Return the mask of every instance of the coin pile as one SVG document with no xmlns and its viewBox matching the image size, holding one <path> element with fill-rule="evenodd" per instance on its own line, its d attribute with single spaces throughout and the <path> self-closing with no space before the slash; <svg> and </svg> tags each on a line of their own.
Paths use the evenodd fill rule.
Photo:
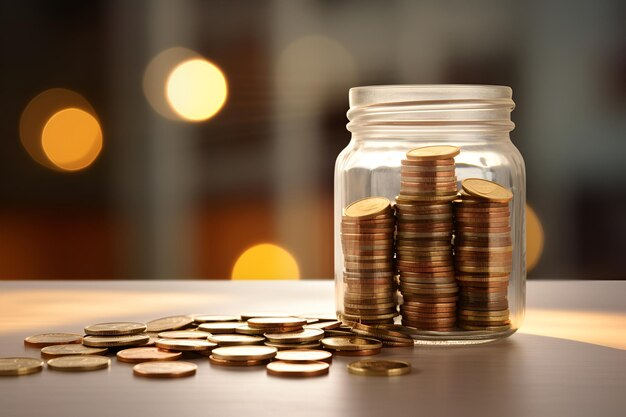
<svg viewBox="0 0 626 417">
<path fill-rule="evenodd" d="M 460 286 L 458 320 L 461 328 L 467 330 L 503 331 L 509 329 L 510 325 L 507 294 L 509 278 L 512 266 L 512 248 L 509 203 L 513 196 L 510 190 L 490 181 L 470 178 L 462 181 L 461 199 L 455 202 L 455 237 L 454 246 L 457 277 Z"/>
<path fill-rule="evenodd" d="M 458 286 L 455 279 L 452 249 L 452 239 L 454 226 L 452 201 L 457 198 L 457 184 L 454 158 L 461 150 L 456 146 L 429 146 L 411 150 L 401 162 L 401 178 L 400 193 L 396 198 L 397 231 L 396 238 L 396 255 L 400 286 L 403 302 L 400 308 L 403 325 L 430 331 L 448 331 L 454 328 L 456 320 L 456 305 Z"/>
<path fill-rule="evenodd" d="M 395 222 L 393 210 L 388 199 L 380 197 L 371 197 L 354 202 L 345 208 L 341 223 L 341 240 L 344 259 L 343 281 L 344 287 L 343 297 L 344 307 L 341 319 L 348 322 L 375 323 L 392 323 L 397 314 L 396 287 L 394 275 L 394 242 Z"/>
<path fill-rule="evenodd" d="M 114 351 L 118 362 L 134 364 L 133 373 L 139 377 L 162 378 L 174 378 L 194 375 L 197 368 L 195 364 L 177 360 L 183 358 L 200 358 L 207 355 L 212 364 L 222 366 L 252 366 L 267 365 L 268 374 L 277 376 L 298 377 L 326 375 L 333 355 L 354 356 L 372 356 L 380 353 L 383 347 L 413 347 L 410 336 L 414 330 L 403 326 L 388 323 L 369 325 L 361 323 L 343 324 L 332 316 L 307 317 L 270 314 L 262 317 L 246 316 L 247 322 L 227 321 L 215 321 L 204 315 L 196 324 L 191 316 L 172 316 L 151 321 L 146 324 L 133 322 L 101 323 L 84 327 L 86 336 L 69 333 L 47 333 L 26 337 L 25 346 L 41 348 L 41 356 L 47 360 L 49 370 L 72 372 L 85 372 L 108 368 L 111 364 L 109 348 Z M 0 358 L 0 375 L 27 375 L 41 371 L 45 365 L 43 361 L 33 358 Z M 207 325 L 217 325 L 218 332 L 227 329 L 235 329 L 238 333 L 222 333 L 214 334 L 198 329 Z M 151 346 L 146 328 L 156 337 L 155 346 Z M 233 320 L 230 316 L 211 316 L 217 320 Z M 92 346 L 77 343 L 81 338 Z M 322 345 L 324 350 L 310 349 Z"/>
</svg>

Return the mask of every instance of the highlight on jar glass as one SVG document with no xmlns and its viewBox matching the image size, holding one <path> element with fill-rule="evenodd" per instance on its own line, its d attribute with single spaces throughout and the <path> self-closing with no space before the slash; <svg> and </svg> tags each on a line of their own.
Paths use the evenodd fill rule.
<svg viewBox="0 0 626 417">
<path fill-rule="evenodd" d="M 509 116 L 514 107 L 511 88 L 503 86 L 461 85 L 399 85 L 358 87 L 351 89 L 348 130 L 352 133 L 351 141 L 336 159 L 335 174 L 335 289 L 337 314 L 346 324 L 363 323 L 385 327 L 393 326 L 412 336 L 416 343 L 482 343 L 510 336 L 521 326 L 525 307 L 525 170 L 522 156 L 510 140 L 509 132 L 515 127 Z"/>
</svg>

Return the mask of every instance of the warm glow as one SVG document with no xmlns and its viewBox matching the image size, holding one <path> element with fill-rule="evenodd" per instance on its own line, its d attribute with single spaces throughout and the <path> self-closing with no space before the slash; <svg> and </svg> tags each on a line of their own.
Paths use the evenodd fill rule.
<svg viewBox="0 0 626 417">
<path fill-rule="evenodd" d="M 544 232 L 540 221 L 534 210 L 528 205 L 526 205 L 526 259 L 527 271 L 531 271 L 538 263 L 541 257 L 544 245 Z"/>
<path fill-rule="evenodd" d="M 227 83 L 224 75 L 217 66 L 203 59 L 191 59 L 180 64 L 171 72 L 166 83 L 166 94 L 168 102 L 173 110 L 182 118 L 192 121 L 202 121 L 214 116 L 224 105 L 227 95 Z"/>
<path fill-rule="evenodd" d="M 566 339 L 595 344 L 622 349 L 626 349 L 626 314 L 614 312 L 588 312 L 569 310 L 529 309 L 519 332 L 529 334 Z"/>
<path fill-rule="evenodd" d="M 236 280 L 243 279 L 298 279 L 300 275 L 298 264 L 292 255 L 284 249 L 278 246 L 271 244 L 259 244 L 245 251 L 238 259 L 232 271 L 232 279 Z"/>
<path fill-rule="evenodd" d="M 69 171 L 80 170 L 90 165 L 99 154 L 102 148 L 102 131 L 98 122 L 95 117 L 85 111 L 75 108 L 68 108 L 55 113 L 47 122 L 43 129 L 41 138 L 43 150 L 51 162 L 61 169 Z"/>
</svg>

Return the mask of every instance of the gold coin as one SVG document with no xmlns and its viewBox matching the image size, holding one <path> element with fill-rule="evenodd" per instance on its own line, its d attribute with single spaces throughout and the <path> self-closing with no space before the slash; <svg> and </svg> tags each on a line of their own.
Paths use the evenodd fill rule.
<svg viewBox="0 0 626 417">
<path fill-rule="evenodd" d="M 206 351 L 211 350 L 217 346 L 217 344 L 206 340 L 184 339 L 158 339 L 155 344 L 159 348 L 168 350 L 181 351 Z"/>
<path fill-rule="evenodd" d="M 329 369 L 329 364 L 324 362 L 297 363 L 281 361 L 276 361 L 268 363 L 266 367 L 268 375 L 294 377 L 310 377 L 324 375 L 328 373 Z"/>
<path fill-rule="evenodd" d="M 326 330 L 335 329 L 341 326 L 341 322 L 336 320 L 334 321 L 323 321 L 315 323 L 305 325 L 304 328 L 307 329 L 317 329 Z"/>
<path fill-rule="evenodd" d="M 264 360 L 273 358 L 277 352 L 277 348 L 266 346 L 232 346 L 230 347 L 220 347 L 213 350 L 212 354 L 215 358 L 224 360 L 233 361 L 238 360 L 242 361 L 253 360 Z"/>
<path fill-rule="evenodd" d="M 193 323 L 193 319 L 188 316 L 179 316 L 171 316 L 157 319 L 147 322 L 147 332 L 160 332 L 164 331 L 181 329 L 186 327 Z"/>
<path fill-rule="evenodd" d="M 143 345 L 149 342 L 150 336 L 144 333 L 144 334 L 117 336 L 87 336 L 83 338 L 83 345 L 91 347 L 113 347 L 134 346 Z"/>
<path fill-rule="evenodd" d="M 31 374 L 39 372 L 43 369 L 43 361 L 35 358 L 19 357 L 7 357 L 1 358 L 0 356 L 0 376 L 18 376 Z"/>
<path fill-rule="evenodd" d="M 359 361 L 353 362 L 348 365 L 348 371 L 353 374 L 367 376 L 395 376 L 407 374 L 411 372 L 411 367 L 410 363 L 401 361 L 381 360 L 361 360 Z"/>
<path fill-rule="evenodd" d="M 239 326 L 235 329 L 235 333 L 241 334 L 252 335 L 262 335 L 267 332 L 267 329 L 259 329 L 251 328 L 247 323 Z"/>
<path fill-rule="evenodd" d="M 460 148 L 455 146 L 441 145 L 443 146 L 429 146 L 417 148 L 408 151 L 406 155 L 408 159 L 412 160 L 423 161 L 446 159 L 454 158 L 456 156 L 460 153 Z"/>
<path fill-rule="evenodd" d="M 354 202 L 347 206 L 344 211 L 345 217 L 364 219 L 375 217 L 391 209 L 390 201 L 383 197 L 368 197 Z"/>
<path fill-rule="evenodd" d="M 193 363 L 180 361 L 160 361 L 155 362 L 145 362 L 137 364 L 133 368 L 134 375 L 143 377 L 154 378 L 174 378 L 191 376 L 195 374 L 197 369 L 197 365 Z"/>
<path fill-rule="evenodd" d="M 306 319 L 295 317 L 262 317 L 258 318 L 252 318 L 247 321 L 248 325 L 253 328 L 269 328 L 269 329 L 277 327 L 301 327 L 307 323 Z"/>
<path fill-rule="evenodd" d="M 209 323 L 203 323 L 198 326 L 198 330 L 208 332 L 214 334 L 221 334 L 225 333 L 230 334 L 235 333 L 236 329 L 244 323 L 238 322 L 211 322 Z"/>
<path fill-rule="evenodd" d="M 304 363 L 316 361 L 321 361 L 330 363 L 332 360 L 332 353 L 323 350 L 311 349 L 293 349 L 291 350 L 285 350 L 279 351 L 276 355 L 275 359 L 281 361 L 295 363 Z"/>
<path fill-rule="evenodd" d="M 177 360 L 182 356 L 182 352 L 176 352 L 160 349 L 156 347 L 140 347 L 138 348 L 132 348 L 119 351 L 116 355 L 119 361 L 129 363 L 139 363 L 153 361 L 166 361 Z"/>
<path fill-rule="evenodd" d="M 200 324 L 200 323 L 221 322 L 226 322 L 239 321 L 238 317 L 233 316 L 221 315 L 199 315 L 194 317 L 194 322 Z"/>
<path fill-rule="evenodd" d="M 219 359 L 213 356 L 214 355 L 209 355 L 209 360 L 211 364 L 221 366 L 242 367 L 255 366 L 266 365 L 270 360 L 234 360 L 236 361 L 229 360 Z"/>
<path fill-rule="evenodd" d="M 130 335 L 142 333 L 146 331 L 147 325 L 142 323 L 128 322 L 110 322 L 108 323 L 103 323 L 86 326 L 84 330 L 87 335 L 98 336 L 113 336 Z"/>
<path fill-rule="evenodd" d="M 81 356 L 65 356 L 51 359 L 47 362 L 48 368 L 59 371 L 76 372 L 84 372 L 109 368 L 111 362 L 108 357 L 93 355 Z"/>
<path fill-rule="evenodd" d="M 167 331 L 158 333 L 158 338 L 165 339 L 201 339 L 205 340 L 213 334 L 204 331 L 186 330 L 178 330 L 176 331 Z"/>
<path fill-rule="evenodd" d="M 361 337 L 335 337 L 325 338 L 320 341 L 326 349 L 347 351 L 370 350 L 381 348 L 382 344 L 380 341 L 373 339 Z"/>
<path fill-rule="evenodd" d="M 238 334 L 220 334 L 216 335 L 213 335 L 208 338 L 208 341 L 218 344 L 220 346 L 227 346 L 250 345 L 262 344 L 265 338 L 261 336 L 257 336 Z"/>
<path fill-rule="evenodd" d="M 66 345 L 57 345 L 47 346 L 41 349 L 41 354 L 43 358 L 49 359 L 63 356 L 82 355 L 106 355 L 108 351 L 106 348 L 100 348 L 88 347 L 81 344 L 68 344 Z"/>
<path fill-rule="evenodd" d="M 24 344 L 28 346 L 42 348 L 48 346 L 56 345 L 73 344 L 80 344 L 82 341 L 82 335 L 77 334 L 65 333 L 47 333 L 45 334 L 40 334 L 27 337 L 24 340 Z"/>
<path fill-rule="evenodd" d="M 272 342 L 283 343 L 300 343 L 316 341 L 322 339 L 324 335 L 324 330 L 316 329 L 303 329 L 303 330 L 294 332 L 284 333 L 268 333 L 264 334 L 265 338 Z"/>
<path fill-rule="evenodd" d="M 484 198 L 490 201 L 501 203 L 507 203 L 512 199 L 513 195 L 511 191 L 497 183 L 483 179 L 475 178 L 470 178 L 462 180 L 462 189 L 471 196 Z"/>
</svg>

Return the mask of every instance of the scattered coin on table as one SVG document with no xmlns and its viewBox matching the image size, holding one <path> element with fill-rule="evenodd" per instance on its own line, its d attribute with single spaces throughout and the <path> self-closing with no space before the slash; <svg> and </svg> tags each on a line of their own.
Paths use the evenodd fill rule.
<svg viewBox="0 0 626 417">
<path fill-rule="evenodd" d="M 348 371 L 353 374 L 367 376 L 395 376 L 407 374 L 411 372 L 411 366 L 408 362 L 388 360 L 358 360 L 360 361 L 353 362 L 348 365 Z"/>
<path fill-rule="evenodd" d="M 23 357 L 0 357 L 0 376 L 19 376 L 33 374 L 39 372 L 43 369 L 44 362 L 39 359 Z"/>
<path fill-rule="evenodd" d="M 153 378 L 177 378 L 195 375 L 197 369 L 197 365 L 191 362 L 177 361 L 156 361 L 154 362 L 145 362 L 137 364 L 133 368 L 134 375 L 142 377 Z"/>
<path fill-rule="evenodd" d="M 128 322 L 110 322 L 108 323 L 100 323 L 86 326 L 84 330 L 87 335 L 98 336 L 116 336 L 137 334 L 146 332 L 147 328 L 147 325 L 142 323 Z"/>
<path fill-rule="evenodd" d="M 24 340 L 24 344 L 28 346 L 34 347 L 41 348 L 48 346 L 56 345 L 73 344 L 81 344 L 83 336 L 79 334 L 67 333 L 45 333 L 26 337 Z"/>
<path fill-rule="evenodd" d="M 85 346 L 81 344 L 69 344 L 65 345 L 57 345 L 47 346 L 41 349 L 41 355 L 43 358 L 50 359 L 63 356 L 86 355 L 105 355 L 109 352 L 107 348 L 101 348 L 91 347 Z"/>
<path fill-rule="evenodd" d="M 175 351 L 209 351 L 218 346 L 216 343 L 209 342 L 208 340 L 184 339 L 160 339 L 156 341 L 156 347 L 158 348 Z"/>
<path fill-rule="evenodd" d="M 66 356 L 50 359 L 47 363 L 48 368 L 59 371 L 74 372 L 83 372 L 99 370 L 108 368 L 111 362 L 109 358 L 104 356 L 90 355 L 84 355 L 80 356 Z"/>
<path fill-rule="evenodd" d="M 158 333 L 158 338 L 165 339 L 203 339 L 205 340 L 213 334 L 204 331 L 188 330 L 176 330 L 174 331 L 166 331 Z"/>
<path fill-rule="evenodd" d="M 332 360 L 332 353 L 324 350 L 310 349 L 292 349 L 290 350 L 282 350 L 276 353 L 275 359 L 286 362 L 297 363 L 304 363 L 321 361 L 330 363 Z"/>
<path fill-rule="evenodd" d="M 182 315 L 180 316 L 173 316 L 165 317 L 157 319 L 147 322 L 147 332 L 157 332 L 182 329 L 187 327 L 193 323 L 193 319 L 189 316 Z"/>
<path fill-rule="evenodd" d="M 275 361 L 267 364 L 266 368 L 269 375 L 291 377 L 310 377 L 328 374 L 329 370 L 329 364 L 325 362 L 294 363 L 293 362 Z"/>
<path fill-rule="evenodd" d="M 87 336 L 83 338 L 83 345 L 91 347 L 118 347 L 133 346 L 144 345 L 150 341 L 150 336 L 144 333 L 144 334 L 117 336 Z"/>
<path fill-rule="evenodd" d="M 156 347 L 140 347 L 138 348 L 132 348 L 119 351 L 116 356 L 119 361 L 129 363 L 139 363 L 153 361 L 172 361 L 181 358 L 182 352 L 164 350 Z"/>
<path fill-rule="evenodd" d="M 265 338 L 261 336 L 257 336 L 238 334 L 219 334 L 208 337 L 208 341 L 218 344 L 220 346 L 227 346 L 250 345 L 255 345 L 264 343 Z"/>
</svg>

